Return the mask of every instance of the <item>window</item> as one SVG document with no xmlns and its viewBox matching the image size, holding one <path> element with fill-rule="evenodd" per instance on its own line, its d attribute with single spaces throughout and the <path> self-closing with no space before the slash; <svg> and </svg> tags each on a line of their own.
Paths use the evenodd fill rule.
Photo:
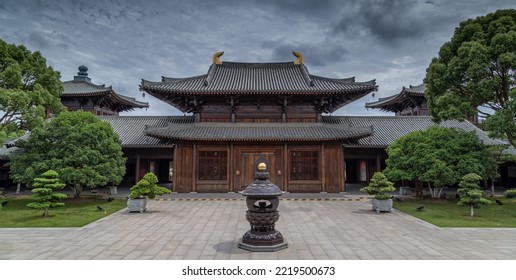
<svg viewBox="0 0 516 280">
<path fill-rule="evenodd" d="M 290 168 L 290 180 L 319 180 L 319 151 L 291 151 L 290 154 L 291 161 Z"/>
<path fill-rule="evenodd" d="M 227 180 L 227 151 L 200 151 L 199 153 L 198 176 L 198 180 Z"/>
</svg>

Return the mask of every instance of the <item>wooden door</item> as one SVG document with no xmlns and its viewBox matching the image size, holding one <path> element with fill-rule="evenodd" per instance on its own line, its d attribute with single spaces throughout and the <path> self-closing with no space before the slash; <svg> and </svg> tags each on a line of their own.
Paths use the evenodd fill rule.
<svg viewBox="0 0 516 280">
<path fill-rule="evenodd" d="M 343 191 L 344 183 L 344 169 L 342 157 L 342 150 L 340 146 L 326 146 L 324 151 L 325 169 L 325 188 L 326 192 L 331 193 L 337 193 Z"/>
<path fill-rule="evenodd" d="M 254 182 L 255 168 L 254 164 L 257 159 L 262 155 L 271 162 L 271 166 L 269 168 L 270 176 L 271 176 L 270 180 L 275 184 L 282 189 L 282 182 L 281 171 L 278 175 L 278 170 L 281 170 L 280 162 L 279 162 L 281 155 L 274 152 L 241 152 L 241 161 L 239 173 L 235 178 L 235 187 L 237 190 L 241 190 L 245 189 L 248 185 Z"/>
<path fill-rule="evenodd" d="M 193 164 L 194 160 L 193 153 L 193 147 L 184 145 L 186 146 L 177 146 L 175 150 L 173 165 L 174 165 L 173 172 L 174 179 L 173 183 L 173 187 L 175 191 L 182 193 L 187 193 L 193 191 Z"/>
</svg>

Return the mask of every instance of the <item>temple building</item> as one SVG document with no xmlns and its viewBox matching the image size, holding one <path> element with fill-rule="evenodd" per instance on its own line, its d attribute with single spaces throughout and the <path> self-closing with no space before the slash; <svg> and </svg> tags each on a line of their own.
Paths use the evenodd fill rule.
<svg viewBox="0 0 516 280">
<path fill-rule="evenodd" d="M 379 100 L 375 102 L 366 103 L 366 108 L 372 108 L 379 109 L 383 111 L 392 112 L 397 116 L 425 116 L 429 115 L 425 97 L 425 85 L 424 83 L 417 86 L 402 87 L 401 92 L 397 94 L 383 98 L 379 98 Z"/>
<path fill-rule="evenodd" d="M 61 102 L 70 110 L 79 110 L 79 109 L 92 112 L 95 115 L 111 115 L 118 116 L 120 112 L 132 110 L 135 108 L 147 108 L 149 107 L 148 103 L 138 101 L 133 98 L 116 93 L 111 86 L 107 87 L 104 84 L 100 85 L 93 84 L 87 74 L 88 68 L 83 65 L 78 67 L 79 71 L 73 80 L 63 82 L 64 90 L 61 95 Z"/>
<path fill-rule="evenodd" d="M 325 121 L 323 113 L 331 113 L 345 105 L 376 90 L 375 81 L 357 82 L 353 78 L 337 79 L 312 75 L 304 64 L 302 55 L 294 51 L 297 58 L 294 62 L 262 63 L 227 62 L 220 59 L 222 52 L 214 55 L 212 63 L 206 74 L 192 77 L 176 78 L 163 77 L 159 82 L 142 81 L 141 90 L 164 101 L 190 116 L 173 120 L 166 126 L 146 126 L 145 131 L 146 135 L 174 144 L 173 165 L 173 188 L 179 192 L 217 192 L 240 191 L 253 181 L 255 159 L 262 155 L 271 162 L 271 180 L 283 190 L 293 192 L 340 192 L 344 190 L 345 175 L 343 143 L 356 143 L 360 139 L 373 133 L 372 126 L 354 127 Z"/>
<path fill-rule="evenodd" d="M 262 156 L 271 162 L 271 179 L 283 192 L 346 192 L 346 184 L 367 184 L 374 173 L 384 169 L 387 156 L 385 149 L 398 138 L 414 131 L 423 130 L 435 125 L 473 131 L 486 145 L 502 145 L 507 143 L 493 139 L 469 121 L 450 120 L 436 124 L 428 114 L 424 97 L 424 85 L 404 87 L 400 93 L 371 103 L 367 103 L 365 107 L 394 112 L 397 116 L 331 116 L 330 114 L 349 103 L 377 90 L 375 81 L 356 82 L 354 78 L 339 79 L 314 75 L 309 72 L 300 53 L 294 52 L 296 61 L 263 63 L 253 62 L 229 62 L 221 60 L 222 52 L 213 55 L 212 64 L 203 75 L 181 78 L 163 77 L 161 81 L 142 80 L 140 90 L 160 99 L 183 112 L 183 116 L 118 116 L 119 112 L 136 108 L 147 108 L 148 104 L 116 93 L 112 88 L 93 84 L 87 76 L 87 67 L 81 66 L 75 80 L 64 82 L 63 104 L 71 110 L 80 109 L 89 110 L 111 125 L 120 138 L 124 154 L 127 158 L 126 173 L 121 186 L 132 186 L 147 172 L 155 172 L 161 184 L 170 186 L 176 192 L 239 192 L 253 181 L 255 160 Z M 7 170 L 3 165 L 17 147 L 0 146 L 0 188 L 14 185 L 8 179 Z M 502 177 L 497 184 L 516 182 L 516 167 L 501 166 Z"/>
</svg>

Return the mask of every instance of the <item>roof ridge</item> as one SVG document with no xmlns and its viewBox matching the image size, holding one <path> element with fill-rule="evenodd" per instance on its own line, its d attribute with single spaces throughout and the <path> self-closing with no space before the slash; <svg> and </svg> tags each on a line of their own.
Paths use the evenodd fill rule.
<svg viewBox="0 0 516 280">
<path fill-rule="evenodd" d="M 351 83 L 358 83 L 360 82 L 355 82 L 355 76 L 344 78 L 334 78 L 326 77 L 315 75 L 310 74 L 311 79 L 312 78 L 316 78 L 316 79 L 332 81 L 342 83 L 348 84 Z M 372 81 L 374 81 L 373 79 Z"/>
<path fill-rule="evenodd" d="M 338 118 L 342 119 L 349 118 L 368 118 L 372 119 L 377 118 L 389 118 L 408 119 L 414 119 L 419 118 L 421 119 L 432 118 L 432 116 L 421 116 L 423 115 L 415 116 L 402 116 L 404 117 L 396 116 L 353 116 L 349 115 L 351 116 L 323 116 L 323 118 Z"/>
<path fill-rule="evenodd" d="M 281 67 L 298 67 L 301 65 L 297 65 L 292 62 L 293 61 L 283 62 L 242 62 L 228 61 L 224 61 L 223 63 L 218 65 L 218 66 L 225 67 L 242 67 L 240 68 L 249 67 L 268 67 L 272 66 Z"/>
<path fill-rule="evenodd" d="M 103 88 L 108 88 L 112 87 L 111 85 L 107 87 L 106 86 L 105 84 L 100 84 L 98 85 L 90 81 L 78 80 L 70 80 L 68 81 L 62 82 L 63 84 L 66 83 L 85 83 L 94 87 Z"/>
<path fill-rule="evenodd" d="M 180 82 L 185 81 L 195 80 L 197 79 L 206 78 L 208 74 L 201 74 L 203 75 L 199 75 L 181 78 L 170 77 L 162 76 L 162 80 L 161 83 L 166 83 L 171 84 Z M 159 83 L 161 82 L 156 82 Z"/>
<path fill-rule="evenodd" d="M 194 119 L 194 117 L 192 116 L 96 116 L 102 119 L 106 118 L 119 119 L 123 119 L 121 118 L 128 119 L 132 118 L 135 119 L 140 118 L 151 119 L 160 118 L 167 119 Z"/>
</svg>

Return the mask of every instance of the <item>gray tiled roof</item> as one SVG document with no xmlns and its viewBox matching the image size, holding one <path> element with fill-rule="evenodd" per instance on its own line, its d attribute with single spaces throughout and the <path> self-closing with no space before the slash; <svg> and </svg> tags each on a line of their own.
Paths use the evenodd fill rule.
<svg viewBox="0 0 516 280">
<path fill-rule="evenodd" d="M 119 94 L 114 91 L 111 86 L 107 87 L 104 85 L 96 85 L 88 81 L 80 80 L 72 80 L 70 81 L 63 82 L 64 89 L 60 98 L 79 98 L 83 97 L 92 98 L 97 98 L 106 104 L 103 106 L 114 108 L 110 108 L 116 111 L 123 111 L 130 110 L 134 108 L 149 108 L 149 103 L 138 101 L 134 98 Z M 109 101 L 104 101 L 102 97 L 107 97 Z"/>
<path fill-rule="evenodd" d="M 397 112 L 405 109 L 411 107 L 419 106 L 422 102 L 425 102 L 425 96 L 424 94 L 426 87 L 424 83 L 417 86 L 413 86 L 411 85 L 407 88 L 403 87 L 400 93 L 390 96 L 378 99 L 378 101 L 366 103 L 365 108 L 378 108 L 385 111 Z"/>
<path fill-rule="evenodd" d="M 385 116 L 325 116 L 323 118 L 326 123 L 347 125 L 351 127 L 360 127 L 373 126 L 373 135 L 358 140 L 355 146 L 372 147 L 386 147 L 400 137 L 414 131 L 423 130 L 427 129 L 436 124 L 432 120 L 431 116 L 409 116 L 405 117 Z M 439 124 L 440 126 L 461 129 L 465 131 L 474 131 L 481 141 L 488 145 L 500 145 L 504 144 L 502 141 L 490 138 L 486 133 L 468 121 L 461 122 L 456 120 L 449 120 Z"/>
<path fill-rule="evenodd" d="M 107 87 L 103 84 L 99 85 L 94 84 L 88 81 L 80 81 L 73 80 L 69 81 L 62 82 L 64 89 L 62 95 L 77 95 L 96 94 L 107 93 L 113 90 L 111 86 Z"/>
<path fill-rule="evenodd" d="M 147 135 L 163 138 L 177 140 L 218 141 L 251 141 L 255 142 L 260 141 L 340 141 L 353 140 L 370 135 L 372 131 L 370 127 L 358 127 L 350 128 L 344 125 L 337 125 L 322 123 L 206 123 L 183 124 L 172 123 L 165 127 L 147 127 L 145 131 Z"/>
<path fill-rule="evenodd" d="M 228 94 L 232 93 L 239 94 L 268 93 L 311 94 L 315 93 L 322 94 L 328 93 L 333 94 L 357 94 L 356 99 L 376 90 L 375 81 L 361 82 L 355 82 L 354 78 L 340 79 L 333 79 L 309 74 L 307 68 L 302 64 L 297 65 L 292 62 L 266 63 L 225 62 L 221 64 L 212 64 L 207 74 L 188 78 L 163 78 L 161 82 L 153 82 L 142 80 L 141 89 L 153 94 L 155 92 L 201 94 Z"/>
<path fill-rule="evenodd" d="M 7 148 L 5 145 L 1 145 L 0 148 L 0 160 L 5 160 L 10 158 L 15 151 L 19 149 L 20 148 L 14 147 Z"/>
<path fill-rule="evenodd" d="M 125 148 L 136 147 L 172 147 L 173 145 L 164 140 L 148 136 L 144 132 L 145 126 L 166 127 L 168 123 L 173 123 L 184 124 L 193 122 L 193 117 L 169 116 L 151 116 L 147 117 L 143 116 L 103 116 L 99 118 L 109 123 L 118 135 L 122 142 L 122 146 Z"/>
<path fill-rule="evenodd" d="M 0 145 L 0 160 L 5 159 L 3 160 L 8 159 L 13 155 L 15 151 L 19 150 L 19 148 L 15 146 L 16 141 L 21 140 L 26 140 L 30 137 L 30 132 L 27 132 L 21 136 L 20 137 L 7 139 L 3 145 Z"/>
</svg>

